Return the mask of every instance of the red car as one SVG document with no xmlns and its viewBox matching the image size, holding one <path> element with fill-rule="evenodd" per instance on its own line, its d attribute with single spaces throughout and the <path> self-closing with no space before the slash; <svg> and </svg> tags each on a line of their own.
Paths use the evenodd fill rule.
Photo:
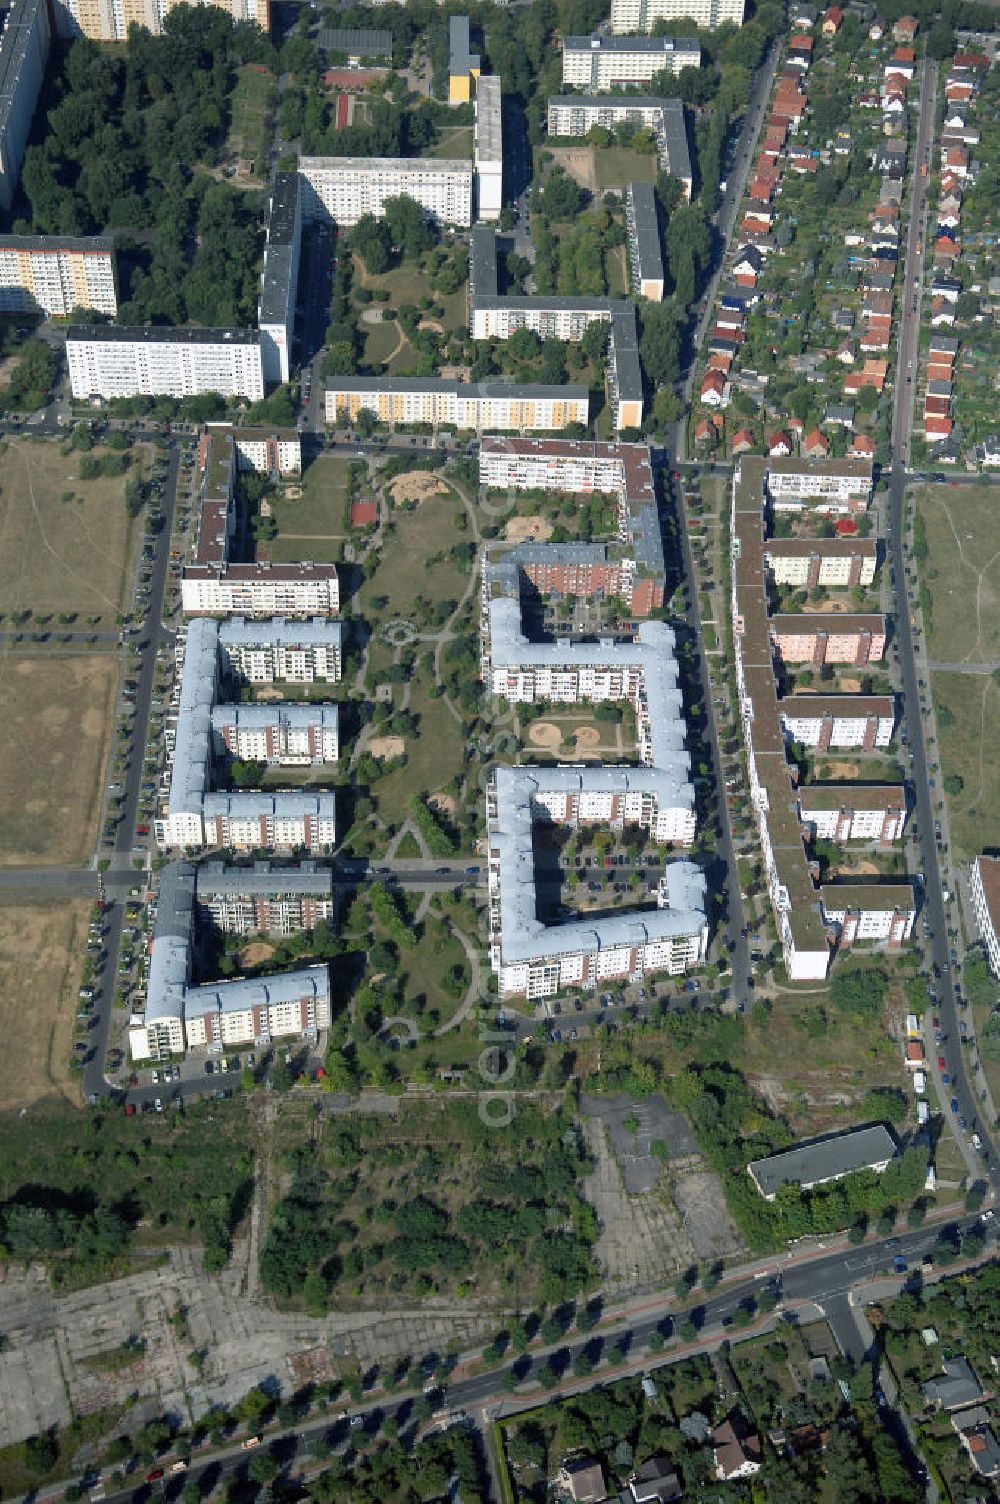
<svg viewBox="0 0 1000 1504">
<path fill-rule="evenodd" d="M 945 1057 L 939 1055 L 937 1058 L 938 1069 L 944 1071 L 946 1068 L 946 1062 Z"/>
<path fill-rule="evenodd" d="M 163 1478 L 164 1474 L 164 1468 L 154 1468 L 146 1474 L 145 1481 L 149 1483 L 157 1481 Z"/>
</svg>

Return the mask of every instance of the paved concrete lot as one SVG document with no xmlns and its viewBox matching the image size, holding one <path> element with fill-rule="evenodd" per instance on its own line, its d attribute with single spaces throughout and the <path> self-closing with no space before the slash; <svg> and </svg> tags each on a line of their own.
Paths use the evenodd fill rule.
<svg viewBox="0 0 1000 1504">
<path fill-rule="evenodd" d="M 663 1146 L 662 1151 L 670 1161 L 698 1153 L 689 1125 L 681 1114 L 671 1111 L 659 1095 L 636 1101 L 626 1095 L 605 1098 L 584 1095 L 580 1101 L 584 1115 L 603 1121 L 628 1194 L 642 1195 L 657 1184 L 664 1162 L 651 1151 L 654 1142 Z"/>
<path fill-rule="evenodd" d="M 215 1403 L 230 1405 L 255 1384 L 276 1379 L 287 1393 L 308 1373 L 334 1373 L 338 1359 L 350 1359 L 364 1369 L 411 1354 L 455 1352 L 486 1340 L 497 1327 L 497 1316 L 444 1304 L 411 1312 L 332 1314 L 322 1319 L 277 1313 L 250 1293 L 246 1241 L 236 1251 L 232 1266 L 219 1278 L 204 1274 L 200 1250 L 174 1250 L 150 1271 L 67 1295 L 54 1294 L 42 1269 L 8 1269 L 0 1281 L 0 1329 L 7 1341 L 0 1355 L 0 1447 L 12 1444 L 53 1425 L 66 1425 L 74 1414 L 132 1400 L 136 1410 L 122 1422 L 126 1430 L 163 1411 L 194 1419 Z M 102 1359 L 138 1336 L 146 1343 L 137 1361 Z M 205 1355 L 200 1374 L 189 1358 L 195 1351 Z"/>
</svg>

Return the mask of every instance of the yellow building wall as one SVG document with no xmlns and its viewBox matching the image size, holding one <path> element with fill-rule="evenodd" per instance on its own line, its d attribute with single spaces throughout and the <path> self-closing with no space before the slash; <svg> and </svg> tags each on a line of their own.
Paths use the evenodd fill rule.
<svg viewBox="0 0 1000 1504">
<path fill-rule="evenodd" d="M 468 102 L 471 97 L 471 74 L 450 75 L 449 82 L 449 103 L 454 104 Z"/>
</svg>

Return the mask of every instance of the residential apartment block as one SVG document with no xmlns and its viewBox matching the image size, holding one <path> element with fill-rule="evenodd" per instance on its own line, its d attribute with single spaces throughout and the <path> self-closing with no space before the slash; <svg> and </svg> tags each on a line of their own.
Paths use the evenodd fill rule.
<svg viewBox="0 0 1000 1504">
<path fill-rule="evenodd" d="M 475 339 L 507 339 L 520 328 L 528 328 L 545 337 L 577 342 L 591 322 L 609 323 L 607 371 L 608 394 L 618 432 L 642 424 L 644 397 L 634 306 L 628 300 L 595 297 L 499 296 L 496 254 L 496 234 L 490 225 L 474 226 L 470 238 L 470 276 L 469 297 L 470 331 Z"/>
<path fill-rule="evenodd" d="M 791 457 L 773 457 L 769 460 L 767 484 L 769 499 L 775 511 L 798 511 L 808 507 L 822 514 L 844 514 L 867 511 L 872 497 L 873 469 L 871 461 L 863 459 L 827 459 L 813 460 Z"/>
<path fill-rule="evenodd" d="M 261 622 L 249 621 L 241 617 L 230 617 L 219 623 L 219 649 L 225 660 L 224 665 L 233 676 L 252 684 L 270 684 L 280 680 L 290 684 L 333 683 L 340 681 L 342 673 L 342 625 L 339 621 L 319 618 L 309 621 L 285 621 L 279 618 Z"/>
<path fill-rule="evenodd" d="M 520 431 L 559 430 L 574 422 L 586 425 L 589 420 L 589 390 L 583 385 L 548 386 L 539 384 L 520 385 L 503 381 L 472 383 L 429 378 L 355 377 L 333 378 L 326 389 L 326 423 L 354 422 L 361 411 L 371 412 L 380 422 L 394 424 L 423 423 L 456 425 L 459 429 L 479 431 L 485 428 Z"/>
<path fill-rule="evenodd" d="M 73 397 L 78 400 L 106 399 L 146 395 L 182 398 L 209 392 L 255 402 L 264 396 L 260 333 L 255 330 L 152 327 L 140 328 L 92 325 L 70 327 L 67 332 L 66 353 Z"/>
<path fill-rule="evenodd" d="M 333 761 L 340 755 L 336 704 L 294 704 L 283 701 L 275 705 L 226 703 L 222 690 L 235 665 L 227 651 L 220 651 L 220 624 L 212 619 L 195 618 L 178 646 L 180 689 L 178 709 L 166 726 L 171 771 L 170 790 L 165 809 L 154 822 L 154 835 L 161 849 L 227 846 L 250 849 L 328 849 L 336 839 L 334 796 L 326 793 L 210 793 L 214 769 L 232 756 L 278 764 L 308 764 Z"/>
<path fill-rule="evenodd" d="M 314 1041 L 330 1021 L 330 986 L 327 966 L 309 966 L 270 976 L 236 979 L 198 985 L 191 982 L 194 952 L 197 878 L 194 867 L 171 863 L 161 874 L 144 1009 L 134 1012 L 128 1027 L 131 1059 L 159 1061 L 201 1046 L 213 1054 L 230 1047 L 249 1045 L 262 1048 L 279 1039 L 304 1038 Z"/>
<path fill-rule="evenodd" d="M 178 4 L 215 4 L 229 13 L 235 22 L 252 20 L 264 32 L 270 31 L 270 0 L 54 0 L 53 6 L 58 34 L 67 39 L 81 34 L 97 41 L 126 41 L 130 25 L 140 25 L 155 35 L 160 34 L 165 16 Z"/>
<path fill-rule="evenodd" d="M 475 214 L 479 222 L 493 222 L 499 218 L 502 205 L 502 189 L 503 167 L 501 81 L 498 76 L 488 75 L 480 78 L 476 89 L 474 131 L 474 168 Z"/>
<path fill-rule="evenodd" d="M 651 451 L 644 445 L 561 440 L 536 440 L 484 436 L 479 451 L 480 484 L 486 490 L 542 490 L 580 497 L 596 494 L 614 495 L 617 502 L 618 544 L 550 545 L 523 544 L 505 554 L 498 568 L 522 570 L 533 588 L 544 594 L 555 592 L 590 596 L 621 595 L 631 614 L 642 619 L 663 605 L 665 570 Z"/>
<path fill-rule="evenodd" d="M 279 172 L 275 176 L 271 193 L 262 275 L 262 286 L 258 312 L 263 378 L 271 386 L 289 381 L 296 308 L 302 222 L 300 180 L 298 172 Z"/>
<path fill-rule="evenodd" d="M 775 615 L 770 618 L 770 631 L 773 644 L 782 661 L 791 664 L 840 664 L 858 667 L 883 660 L 886 640 L 885 618 L 881 615 L 863 614 L 812 613 L 799 615 Z"/>
<path fill-rule="evenodd" d="M 897 948 L 910 939 L 916 916 L 916 906 L 913 887 L 910 883 L 892 884 L 872 884 L 845 882 L 822 886 L 820 892 L 822 908 L 828 923 L 836 927 L 838 945 L 845 950 L 861 943 L 875 943 Z"/>
<path fill-rule="evenodd" d="M 628 185 L 626 196 L 626 219 L 632 294 L 658 302 L 663 300 L 665 283 L 656 198 L 652 187 L 649 183 L 632 181 Z"/>
<path fill-rule="evenodd" d="M 906 816 L 906 797 L 903 785 L 808 785 L 798 792 L 798 811 L 800 822 L 806 828 L 810 840 L 818 839 L 841 844 L 851 841 L 873 842 L 882 845 L 891 845 L 902 839 Z"/>
<path fill-rule="evenodd" d="M 497 974 L 500 997 L 522 996 L 537 1002 L 569 986 L 591 991 L 605 983 L 636 980 L 653 973 L 678 975 L 704 962 L 707 947 L 706 884 L 702 869 L 685 860 L 667 863 L 657 894 L 657 907 L 625 914 L 544 925 L 538 918 L 531 833 L 535 824 L 610 818 L 625 819 L 630 800 L 639 818 L 649 793 L 628 785 L 642 770 L 496 767 L 488 792 L 488 830 L 491 963 Z"/>
<path fill-rule="evenodd" d="M 229 546 L 235 531 L 235 483 L 239 469 L 266 466 L 266 473 L 298 473 L 302 465 L 299 441 L 287 431 L 240 430 L 224 426 L 210 428 L 200 448 L 202 488 L 198 535 L 192 563 L 184 568 L 181 580 L 182 609 L 189 615 L 222 614 L 255 617 L 322 616 L 339 611 L 339 583 L 336 565 L 306 561 L 294 564 L 273 564 L 269 561 L 237 563 L 229 560 Z"/>
<path fill-rule="evenodd" d="M 825 978 L 834 946 L 847 947 L 863 941 L 894 948 L 909 938 L 916 907 L 911 885 L 829 883 L 820 888 L 802 838 L 812 827 L 801 811 L 811 808 L 816 820 L 833 818 L 833 828 L 840 833 L 847 804 L 852 832 L 879 818 L 848 803 L 864 798 L 861 790 L 800 791 L 787 761 L 786 738 L 790 728 L 813 727 L 815 737 L 830 738 L 842 697 L 795 696 L 778 703 L 775 653 L 797 662 L 865 662 L 883 654 L 885 625 L 881 617 L 769 617 L 765 529 L 772 460 L 744 455 L 734 473 L 732 497 L 732 616 L 737 680 L 750 787 L 767 884 L 788 975 L 796 981 Z M 873 743 L 885 722 L 891 735 L 892 705 L 886 697 L 858 697 L 853 706 L 842 707 L 854 724 L 850 735 Z M 842 802 L 832 810 L 819 808 L 825 799 Z M 815 489 L 823 489 L 814 471 Z M 795 721 L 800 706 L 803 723 Z"/>
<path fill-rule="evenodd" d="M 700 29 L 712 29 L 727 22 L 742 26 L 744 17 L 744 0 L 611 0 L 610 26 L 613 34 L 651 32 L 656 22 L 660 20 L 671 22 L 680 19 L 692 19 Z"/>
<path fill-rule="evenodd" d="M 222 931 L 247 936 L 254 934 L 282 936 L 313 928 L 321 921 L 331 922 L 335 914 L 331 869 L 309 862 L 289 867 L 258 861 L 248 868 L 236 867 L 213 861 L 201 864 L 197 874 L 197 901 L 199 913 Z"/>
<path fill-rule="evenodd" d="M 563 51 L 563 83 L 598 92 L 618 87 L 645 84 L 656 74 L 665 71 L 675 75 L 687 67 L 700 68 L 701 50 L 697 38 L 619 34 L 565 37 Z"/>
<path fill-rule="evenodd" d="M 305 766 L 337 762 L 339 758 L 339 712 L 337 704 L 254 704 L 221 704 L 213 707 L 210 720 L 214 740 L 233 758 L 286 766 Z"/>
<path fill-rule="evenodd" d="M 417 202 L 431 218 L 443 223 L 467 228 L 472 222 L 473 165 L 471 161 L 428 158 L 333 158 L 301 157 L 298 164 L 303 186 L 302 210 L 304 219 L 330 221 L 341 227 L 353 225 L 366 214 L 383 217 L 385 200 L 403 195 Z"/>
<path fill-rule="evenodd" d="M 765 541 L 764 550 L 765 563 L 777 585 L 806 589 L 819 587 L 838 588 L 868 587 L 874 582 L 879 547 L 874 539 L 848 537 L 829 539 L 795 538 L 770 538 Z"/>
<path fill-rule="evenodd" d="M 990 968 L 994 977 L 1000 978 L 1000 859 L 987 855 L 980 855 L 972 864 L 969 876 L 969 889 L 980 936 L 985 947 Z"/>
<path fill-rule="evenodd" d="M 13 200 L 49 53 L 51 38 L 50 12 L 47 0 L 14 0 L 4 15 L 3 29 L 0 33 L 0 209 L 9 210 Z"/>
<path fill-rule="evenodd" d="M 884 749 L 890 745 L 895 727 L 896 713 L 894 700 L 889 696 L 799 694 L 777 699 L 777 707 L 783 731 L 789 740 L 820 751 L 837 750 L 858 750 L 867 752 Z"/>
<path fill-rule="evenodd" d="M 77 237 L 0 235 L 0 312 L 35 314 L 40 311 L 47 317 L 67 317 L 77 310 L 92 310 L 113 317 L 117 312 L 117 301 L 113 241 L 109 236 Z"/>
<path fill-rule="evenodd" d="M 566 138 L 584 138 L 592 126 L 598 125 L 610 130 L 624 123 L 652 131 L 657 143 L 660 167 L 682 184 L 686 197 L 690 198 L 692 187 L 692 169 L 683 102 L 674 96 L 665 98 L 628 94 L 574 94 L 549 97 L 547 113 L 548 135 Z"/>
</svg>

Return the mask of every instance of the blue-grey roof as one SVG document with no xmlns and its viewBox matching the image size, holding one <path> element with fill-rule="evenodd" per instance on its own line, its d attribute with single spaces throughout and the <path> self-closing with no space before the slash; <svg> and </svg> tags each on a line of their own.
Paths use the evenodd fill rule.
<svg viewBox="0 0 1000 1504">
<path fill-rule="evenodd" d="M 211 714 L 216 695 L 218 656 L 218 623 L 209 618 L 195 618 L 190 623 L 186 639 L 176 722 L 174 753 L 168 809 L 169 816 L 199 812 L 208 787 L 212 740 Z"/>
<path fill-rule="evenodd" d="M 500 398 L 532 400 L 561 399 L 582 401 L 589 396 L 589 390 L 584 384 L 565 384 L 517 383 L 511 380 L 499 379 L 477 382 L 468 382 L 430 377 L 399 378 L 395 377 L 361 377 L 360 376 L 330 377 L 327 381 L 327 391 L 367 393 L 373 392 L 449 394 L 485 399 Z"/>
<path fill-rule="evenodd" d="M 273 894 L 316 894 L 330 897 L 332 893 L 332 869 L 307 860 L 294 866 L 276 865 L 266 861 L 255 862 L 250 868 L 231 866 L 219 861 L 208 861 L 199 867 L 197 877 L 197 892 L 200 900 L 207 901 L 214 896 L 265 896 Z"/>
<path fill-rule="evenodd" d="M 491 853 L 497 853 L 502 965 L 507 965 L 565 954 L 593 953 L 622 946 L 642 946 L 654 939 L 679 939 L 701 933 L 705 926 L 706 885 L 703 872 L 689 861 L 667 864 L 660 908 L 639 912 L 566 922 L 548 927 L 538 920 L 532 842 L 533 802 L 547 790 L 566 789 L 626 791 L 630 788 L 646 789 L 655 770 L 596 767 L 582 769 L 501 767 L 494 769 L 496 813 L 488 834 Z"/>
<path fill-rule="evenodd" d="M 392 58 L 393 38 L 391 31 L 371 28 L 321 28 L 318 37 L 318 44 L 321 50 L 343 52 L 351 56 Z"/>
<path fill-rule="evenodd" d="M 338 730 L 339 708 L 335 702 L 281 703 L 272 704 L 260 703 L 238 704 L 216 704 L 211 711 L 211 726 L 218 731 L 227 726 L 242 730 L 263 730 L 285 726 L 293 728 L 318 726 L 323 729 Z"/>
<path fill-rule="evenodd" d="M 634 248 L 639 279 L 664 279 L 656 198 L 651 184 L 639 180 L 628 183 L 626 204 L 628 224 L 632 234 L 630 253 Z"/>
<path fill-rule="evenodd" d="M 784 1184 L 811 1185 L 826 1182 L 893 1159 L 897 1152 L 896 1142 L 886 1127 L 878 1124 L 829 1135 L 821 1139 L 805 1143 L 762 1159 L 750 1162 L 747 1167 L 763 1195 L 772 1196 Z"/>
<path fill-rule="evenodd" d="M 611 371 L 614 394 L 619 400 L 641 402 L 643 398 L 643 384 L 639 353 L 635 311 L 633 305 L 626 305 L 626 311 L 616 311 L 612 318 L 611 338 L 609 344 L 609 367 Z"/>
<path fill-rule="evenodd" d="M 333 819 L 335 814 L 335 795 L 331 792 L 318 792 L 281 791 L 273 793 L 242 791 L 230 791 L 207 794 L 202 804 L 205 821 L 218 817 L 251 818 L 257 816 L 290 817 L 313 815 Z"/>
<path fill-rule="evenodd" d="M 145 1021 L 149 1024 L 165 1018 L 183 1018 L 184 998 L 188 975 L 193 935 L 193 913 L 195 890 L 195 869 L 188 864 L 174 863 L 164 868 L 161 873 L 146 992 Z"/>
<path fill-rule="evenodd" d="M 298 270 L 300 221 L 299 212 L 300 181 L 298 172 L 279 172 L 275 176 L 272 192 L 262 273 L 262 287 L 259 305 L 259 323 L 282 323 L 294 310 L 294 285 Z"/>
<path fill-rule="evenodd" d="M 480 69 L 480 56 L 471 52 L 469 17 L 464 15 L 451 15 L 449 22 L 449 70 L 451 75 L 466 75 L 472 69 Z"/>
<path fill-rule="evenodd" d="M 305 620 L 287 620 L 280 618 L 265 620 L 248 620 L 239 616 L 225 618 L 219 625 L 219 643 L 222 648 L 276 645 L 291 646 L 326 646 L 338 649 L 342 646 L 343 624 L 340 620 L 321 618 Z"/>
<path fill-rule="evenodd" d="M 330 999 L 329 968 L 325 965 L 315 965 L 257 978 L 241 978 L 200 985 L 188 988 L 185 997 L 185 1017 L 197 1017 L 216 1012 L 243 1012 L 255 1006 L 267 1006 L 284 1002 L 295 1002 L 310 995 L 318 999 Z"/>
<path fill-rule="evenodd" d="M 647 34 L 631 35 L 603 35 L 567 36 L 564 42 L 564 51 L 605 52 L 622 52 L 627 53 L 644 52 L 660 54 L 686 53 L 698 58 L 691 66 L 699 66 L 701 53 L 700 42 L 694 37 L 651 36 Z"/>
</svg>

